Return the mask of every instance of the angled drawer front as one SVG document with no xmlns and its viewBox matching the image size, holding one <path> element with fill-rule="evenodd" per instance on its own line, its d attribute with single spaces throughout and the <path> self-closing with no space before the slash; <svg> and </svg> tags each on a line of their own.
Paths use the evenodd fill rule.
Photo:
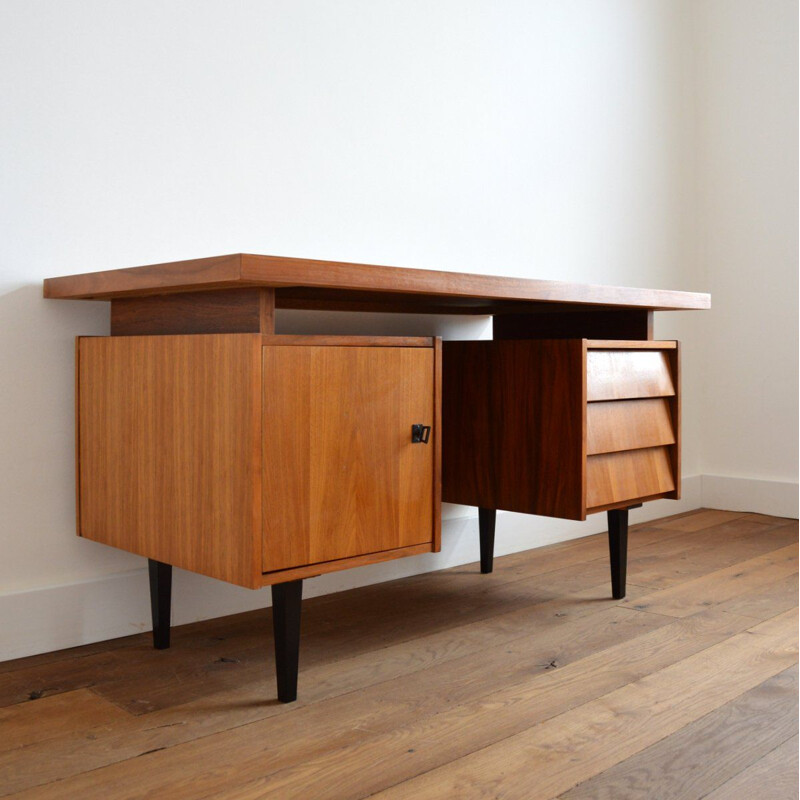
<svg viewBox="0 0 800 800">
<path fill-rule="evenodd" d="M 667 447 L 656 447 L 637 450 L 590 456 L 587 463 L 587 509 L 599 508 L 627 501 L 640 500 L 672 492 L 676 487 L 672 461 Z"/>
<path fill-rule="evenodd" d="M 680 480 L 680 411 L 678 346 L 671 342 L 588 342 L 586 361 L 586 485 L 585 508 L 588 513 L 662 496 L 678 497 Z"/>
<path fill-rule="evenodd" d="M 435 437 L 441 432 L 431 429 L 429 444 L 412 442 L 412 425 L 434 425 L 435 384 L 434 351 L 431 347 L 373 346 L 264 346 L 263 351 L 264 406 L 263 413 L 264 480 L 263 485 L 263 572 L 270 572 L 432 543 L 434 520 Z"/>
<path fill-rule="evenodd" d="M 667 352 L 655 349 L 651 350 L 600 349 L 587 351 L 587 398 L 588 402 L 636 398 L 673 396 L 676 392 Z"/>
<path fill-rule="evenodd" d="M 659 445 L 670 445 L 676 443 L 676 435 L 673 424 L 669 400 L 664 398 L 653 398 L 589 403 L 587 409 L 587 455 L 592 455 L 651 447 Z"/>
<path fill-rule="evenodd" d="M 588 514 L 657 497 L 678 497 L 680 466 L 680 424 L 678 350 L 676 342 L 571 339 L 555 340 L 506 340 L 444 343 L 443 396 L 443 499 L 448 502 L 570 519 L 583 519 Z"/>
</svg>

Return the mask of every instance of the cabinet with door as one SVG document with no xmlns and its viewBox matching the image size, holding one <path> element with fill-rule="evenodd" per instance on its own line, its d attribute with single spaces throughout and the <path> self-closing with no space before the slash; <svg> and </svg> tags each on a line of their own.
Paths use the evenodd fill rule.
<svg viewBox="0 0 800 800">
<path fill-rule="evenodd" d="M 80 535 L 166 563 L 251 588 L 351 566 L 440 548 L 439 342 L 429 338 L 305 337 L 267 337 L 251 334 L 80 337 L 77 346 L 78 396 L 78 510 Z M 414 425 L 427 427 L 427 442 L 416 440 Z"/>
</svg>

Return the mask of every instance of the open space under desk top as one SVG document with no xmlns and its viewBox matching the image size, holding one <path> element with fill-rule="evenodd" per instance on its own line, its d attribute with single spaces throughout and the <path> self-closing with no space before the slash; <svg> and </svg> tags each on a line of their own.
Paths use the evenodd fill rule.
<svg viewBox="0 0 800 800">
<path fill-rule="evenodd" d="M 422 313 L 492 314 L 558 311 L 570 309 L 619 308 L 646 310 L 674 310 L 710 308 L 710 295 L 704 293 L 580 284 L 548 280 L 528 279 L 246 254 L 214 257 L 50 278 L 44 281 L 44 296 L 48 298 L 101 300 L 175 293 L 258 287 L 275 289 L 275 306 L 281 308 Z"/>
</svg>

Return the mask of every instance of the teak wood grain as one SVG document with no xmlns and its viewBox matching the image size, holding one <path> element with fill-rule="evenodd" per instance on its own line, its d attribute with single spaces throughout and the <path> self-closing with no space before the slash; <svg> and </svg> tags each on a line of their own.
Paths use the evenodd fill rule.
<svg viewBox="0 0 800 800">
<path fill-rule="evenodd" d="M 200 335 L 84 338 L 79 339 L 79 420 L 78 443 L 80 501 L 80 535 L 166 563 L 243 586 L 260 586 L 259 540 L 261 521 L 261 336 L 254 334 Z"/>
<path fill-rule="evenodd" d="M 443 501 L 489 508 L 578 519 L 583 519 L 584 375 L 583 341 L 579 340 L 528 341 L 445 342 L 443 376 Z"/>
<path fill-rule="evenodd" d="M 247 288 L 148 296 L 111 299 L 110 335 L 177 334 L 200 333 L 253 333 L 272 334 L 274 330 L 274 313 L 275 301 L 274 290 L 265 288 Z"/>
<path fill-rule="evenodd" d="M 153 559 L 252 588 L 267 584 L 439 549 L 441 423 L 438 415 L 441 374 L 441 341 L 428 337 L 286 337 L 251 334 L 82 337 L 76 343 L 78 529 L 81 535 Z M 433 426 L 429 445 L 411 445 L 411 425 L 419 423 Z M 281 548 L 299 548 L 300 558 L 280 559 Z M 283 408 L 274 407 L 275 398 L 283 398 Z M 273 527 L 264 550 L 265 530 Z M 314 526 L 304 528 L 305 514 Z"/>
<path fill-rule="evenodd" d="M 587 509 L 604 508 L 623 502 L 648 498 L 672 492 L 676 487 L 675 478 L 667 447 L 652 447 L 644 449 L 602 454 L 589 456 L 587 462 L 587 494 L 586 501 Z"/>
<path fill-rule="evenodd" d="M 374 302 L 394 303 L 399 297 L 411 312 L 416 298 L 423 307 L 437 298 L 463 299 L 469 308 L 476 300 L 557 303 L 570 303 L 580 306 L 608 306 L 659 310 L 704 309 L 710 306 L 709 295 L 700 293 L 573 284 L 557 281 L 515 278 L 258 255 L 237 254 L 232 255 L 51 278 L 44 283 L 44 296 L 49 298 L 104 299 L 214 289 L 261 286 L 275 288 L 277 307 L 281 306 L 281 288 L 295 290 L 302 287 L 319 290 L 318 302 L 335 299 L 339 291 L 370 292 Z"/>
<path fill-rule="evenodd" d="M 674 426 L 668 398 L 653 398 L 589 403 L 587 407 L 587 455 L 591 455 L 671 444 L 676 443 L 676 430 Z"/>
<path fill-rule="evenodd" d="M 434 348 L 406 347 L 266 346 L 263 351 L 264 510 L 263 571 L 269 572 L 434 542 L 434 445 L 411 443 L 412 424 L 434 425 Z"/>
<path fill-rule="evenodd" d="M 587 401 L 595 401 L 675 395 L 675 389 L 667 350 L 653 350 L 649 349 L 589 349 L 587 356 Z"/>
<path fill-rule="evenodd" d="M 398 548 L 377 551 L 364 554 L 291 568 L 282 569 L 263 573 L 262 578 L 262 585 L 266 586 L 300 579 L 313 578 L 325 574 L 346 569 L 350 569 L 431 552 L 435 549 L 432 543 L 427 541 L 421 544 L 406 546 Z"/>
</svg>

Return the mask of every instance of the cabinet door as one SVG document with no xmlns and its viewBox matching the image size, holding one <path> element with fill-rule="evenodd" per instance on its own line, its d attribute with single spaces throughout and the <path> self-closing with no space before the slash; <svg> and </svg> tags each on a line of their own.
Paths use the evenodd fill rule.
<svg viewBox="0 0 800 800">
<path fill-rule="evenodd" d="M 429 444 L 412 443 L 412 424 L 434 425 L 434 354 L 431 348 L 410 347 L 272 346 L 263 347 L 263 469 L 263 568 L 266 572 L 384 551 L 432 541 L 434 520 L 433 485 L 436 430 L 432 431 Z"/>
</svg>

